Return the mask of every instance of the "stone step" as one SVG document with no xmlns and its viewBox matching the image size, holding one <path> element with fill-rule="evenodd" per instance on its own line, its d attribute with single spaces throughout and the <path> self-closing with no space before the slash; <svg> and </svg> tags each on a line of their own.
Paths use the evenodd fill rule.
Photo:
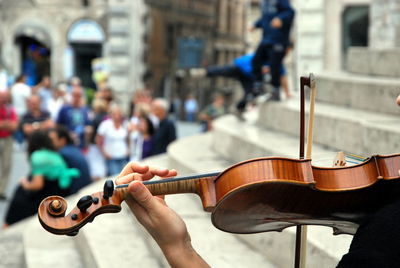
<svg viewBox="0 0 400 268">
<path fill-rule="evenodd" d="M 382 49 L 376 49 L 368 47 L 353 47 L 349 49 L 347 59 L 347 70 L 352 73 L 361 74 L 371 76 L 375 76 L 394 77 L 396 78 L 400 77 L 400 48 Z"/>
<path fill-rule="evenodd" d="M 168 267 L 166 263 L 161 257 L 161 252 L 158 252 L 158 247 L 147 242 L 148 237 L 142 227 L 133 217 L 127 205 L 123 202 L 121 212 L 114 214 L 106 214 L 98 216 L 92 224 L 88 224 L 82 228 L 76 238 L 76 245 L 82 255 L 86 267 L 94 267 L 98 268 L 107 267 Z M 101 181 L 87 188 L 77 196 L 77 201 L 81 196 L 102 190 L 104 181 Z M 165 155 L 159 158 L 152 160 L 162 166 L 166 164 Z"/>
<path fill-rule="evenodd" d="M 3 267 L 26 267 L 30 268 L 43 267 L 72 267 L 76 268 L 85 267 L 137 267 L 141 265 L 145 267 L 169 267 L 157 245 L 149 244 L 145 231 L 133 218 L 124 202 L 122 212 L 115 214 L 108 214 L 99 216 L 94 220 L 94 224 L 87 224 L 76 237 L 58 236 L 49 233 L 41 227 L 36 215 L 12 227 L 0 235 L 0 247 L 6 256 L 0 260 L 0 264 L 11 264 Z M 69 206 L 74 206 L 82 195 L 91 194 L 102 190 L 104 181 L 99 181 L 88 186 L 75 195 L 67 199 Z M 149 165 L 167 166 L 167 156 L 163 155 L 149 159 Z M 2 244 L 2 237 L 8 240 Z M 13 240 L 19 242 L 14 245 Z M 6 233 L 12 231 L 11 235 Z M 12 255 L 10 249 L 13 249 Z"/>
<path fill-rule="evenodd" d="M 385 113 L 399 115 L 400 113 L 400 108 L 396 105 L 395 101 L 400 92 L 400 79 L 375 77 L 370 77 L 354 74 L 340 72 L 336 73 L 327 72 L 316 74 L 317 88 L 317 101 L 358 109 L 379 113 Z"/>
<path fill-rule="evenodd" d="M 315 108 L 314 137 L 314 142 L 321 145 L 341 151 L 351 152 L 369 156 L 372 154 L 388 154 L 400 152 L 400 142 L 398 138 L 400 134 L 400 119 L 396 116 L 371 112 L 317 102 Z M 286 133 L 290 135 L 298 135 L 299 129 L 298 123 L 299 119 L 299 99 L 292 99 L 284 102 L 269 102 L 262 105 L 260 111 L 260 117 L 259 124 L 269 129 Z"/>
<path fill-rule="evenodd" d="M 75 239 L 67 236 L 57 236 L 45 231 L 39 223 L 37 216 L 29 218 L 28 223 L 24 231 L 23 240 L 23 245 L 25 253 L 25 259 L 26 267 L 31 268 L 50 268 L 54 267 L 67 268 L 71 267 L 78 268 L 82 268 L 86 267 L 75 244 Z"/>
<path fill-rule="evenodd" d="M 21 268 L 26 268 L 25 255 L 23 241 L 24 231 L 27 225 L 28 221 L 24 220 L 14 225 L 10 228 L 0 231 L 0 267 Z"/>
<path fill-rule="evenodd" d="M 263 128 L 264 122 L 258 122 L 257 113 L 259 112 L 255 111 L 250 113 L 246 114 L 246 122 L 242 122 L 238 120 L 232 115 L 225 116 L 215 121 L 213 125 L 214 129 L 212 141 L 212 147 L 218 154 L 235 162 L 240 162 L 252 158 L 271 156 L 277 156 L 295 158 L 299 158 L 299 142 L 298 133 L 291 133 L 287 134 L 269 129 Z M 323 166 L 331 166 L 337 151 L 323 147 L 325 146 L 313 145 L 313 164 Z M 290 124 L 295 130 L 298 128 L 297 122 L 296 125 Z M 284 121 L 279 119 L 275 117 L 278 121 Z"/>
<path fill-rule="evenodd" d="M 228 242 L 230 247 L 234 245 L 242 247 L 242 251 L 237 252 L 229 250 L 224 257 L 231 260 L 224 262 L 224 266 L 229 265 L 233 265 L 237 267 L 264 267 L 267 265 L 262 262 L 258 264 L 254 261 L 256 256 L 262 255 L 270 262 L 277 267 L 293 267 L 295 236 L 295 228 L 289 228 L 280 233 L 274 232 L 256 234 L 236 235 L 231 235 L 237 239 Z M 225 156 L 214 150 L 211 144 L 213 136 L 217 130 L 212 133 L 190 137 L 176 142 L 169 147 L 168 153 L 170 158 L 170 162 L 174 167 L 178 167 L 190 174 L 202 172 L 203 173 L 213 170 L 222 170 L 230 163 L 235 161 L 224 160 Z M 313 226 L 309 228 L 309 234 L 307 252 L 307 267 L 335 267 L 343 254 L 347 252 L 352 237 L 347 235 L 333 236 L 331 228 Z M 204 255 L 201 248 L 206 246 L 211 247 L 216 243 L 219 251 L 224 249 L 226 243 L 219 245 L 220 241 L 217 236 L 220 231 L 216 231 L 211 228 L 206 231 L 213 235 L 201 235 L 197 237 L 192 236 L 193 243 L 201 255 L 205 257 L 212 267 L 220 267 L 220 265 L 214 265 L 213 260 L 208 258 L 208 255 Z M 189 218 L 185 218 L 185 210 L 190 201 L 178 203 L 181 207 L 175 207 L 175 204 L 169 204 L 180 213 L 183 213 L 186 222 Z M 242 144 L 231 142 L 232 151 L 237 152 L 241 151 L 244 146 Z M 235 123 L 231 128 L 239 131 L 247 127 L 247 123 Z M 216 129 L 224 120 L 231 121 L 231 116 L 220 118 L 214 125 Z M 227 132 L 225 137 L 218 140 L 222 141 L 228 139 L 230 134 Z M 211 222 L 204 222 L 208 229 L 211 225 Z M 212 238 L 211 243 L 207 238 Z M 245 115 L 250 118 L 253 115 Z M 196 239 L 202 239 L 199 243 Z M 178 153 L 178 157 L 174 154 Z M 204 240 L 204 244 L 200 242 Z M 214 254 L 210 251 L 210 255 Z"/>
</svg>

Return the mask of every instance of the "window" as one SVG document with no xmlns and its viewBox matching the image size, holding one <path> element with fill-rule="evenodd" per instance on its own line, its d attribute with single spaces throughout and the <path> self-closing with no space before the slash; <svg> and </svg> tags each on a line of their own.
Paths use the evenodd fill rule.
<svg viewBox="0 0 400 268">
<path fill-rule="evenodd" d="M 177 42 L 179 42 L 178 53 L 178 64 L 179 68 L 186 68 L 197 67 L 201 66 L 204 48 L 204 42 L 202 39 L 192 38 L 182 38 Z"/>
</svg>

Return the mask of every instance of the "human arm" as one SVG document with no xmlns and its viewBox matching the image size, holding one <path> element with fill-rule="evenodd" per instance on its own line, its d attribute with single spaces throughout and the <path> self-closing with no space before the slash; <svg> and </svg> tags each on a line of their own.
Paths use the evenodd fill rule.
<svg viewBox="0 0 400 268">
<path fill-rule="evenodd" d="M 167 206 L 163 198 L 159 196 L 153 196 L 145 186 L 140 181 L 148 180 L 155 176 L 164 177 L 176 176 L 177 172 L 174 170 L 163 169 L 140 165 L 134 162 L 132 162 L 125 166 L 125 167 L 116 180 L 116 184 L 121 184 L 130 183 L 128 189 L 130 196 L 126 201 L 133 213 L 140 223 L 144 226 L 160 247 L 170 265 L 174 268 L 185 267 L 197 267 L 202 268 L 209 267 L 207 263 L 196 253 L 191 244 L 191 240 L 185 224 L 181 217 L 174 211 Z"/>
<path fill-rule="evenodd" d="M 291 5 L 289 0 L 280 0 L 278 6 L 278 13 L 276 17 L 271 21 L 271 27 L 276 28 L 280 28 L 285 24 L 290 24 L 294 18 L 295 12 Z"/>
<path fill-rule="evenodd" d="M 110 155 L 106 152 L 104 144 L 105 142 L 105 138 L 107 127 L 107 121 L 103 121 L 99 126 L 98 128 L 96 138 L 95 136 L 95 141 L 101 153 L 105 159 L 110 159 Z"/>
<path fill-rule="evenodd" d="M 110 157 L 106 151 L 105 152 L 104 143 L 104 137 L 101 135 L 97 134 L 95 140 L 98 147 L 101 153 L 105 159 L 110 159 Z"/>
<path fill-rule="evenodd" d="M 20 182 L 23 189 L 30 191 L 38 191 L 44 188 L 44 177 L 41 175 L 34 175 L 33 177 L 32 175 L 32 180 L 30 181 L 25 177 L 22 178 Z"/>
<path fill-rule="evenodd" d="M 12 132 L 16 130 L 18 126 L 18 121 L 16 120 L 2 120 L 0 123 L 0 129 L 3 130 L 10 131 Z"/>
<path fill-rule="evenodd" d="M 22 127 L 23 133 L 27 136 L 28 136 L 34 131 L 39 129 L 46 130 L 54 127 L 55 125 L 54 121 L 50 118 L 50 116 L 49 114 L 49 118 L 46 119 L 42 121 L 28 122 L 22 122 Z"/>
<path fill-rule="evenodd" d="M 14 109 L 12 108 L 11 107 L 9 111 L 9 116 L 7 119 L 1 120 L 0 121 L 0 130 L 4 130 L 12 132 L 16 130 L 18 127 L 18 118 L 16 113 Z"/>
</svg>

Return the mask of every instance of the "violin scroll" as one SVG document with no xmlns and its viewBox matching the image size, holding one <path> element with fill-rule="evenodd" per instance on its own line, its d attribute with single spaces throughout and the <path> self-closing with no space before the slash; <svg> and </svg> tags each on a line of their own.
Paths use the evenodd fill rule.
<svg viewBox="0 0 400 268">
<path fill-rule="evenodd" d="M 55 197 L 54 199 L 52 198 L 50 203 L 49 204 L 48 209 L 48 213 L 53 216 L 56 217 L 64 216 L 67 208 L 67 203 L 64 198 L 59 197 Z"/>
<path fill-rule="evenodd" d="M 108 188 L 106 193 L 100 192 L 85 196 L 80 199 L 75 207 L 66 215 L 67 207 L 67 203 L 65 199 L 59 196 L 50 196 L 43 200 L 39 206 L 38 213 L 39 220 L 42 226 L 48 231 L 54 234 L 63 235 L 76 235 L 81 227 L 82 227 L 87 223 L 92 222 L 96 216 L 105 213 L 117 213 L 121 211 L 121 204 L 124 199 L 124 190 L 114 190 L 114 186 L 112 184 L 113 190 L 110 189 L 110 182 L 105 182 Z"/>
</svg>

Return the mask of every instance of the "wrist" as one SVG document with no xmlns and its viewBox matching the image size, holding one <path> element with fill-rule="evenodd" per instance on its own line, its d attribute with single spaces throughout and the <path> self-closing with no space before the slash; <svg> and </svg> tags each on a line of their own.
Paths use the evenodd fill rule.
<svg viewBox="0 0 400 268">
<path fill-rule="evenodd" d="M 199 268 L 208 268 L 210 267 L 195 250 L 192 246 L 190 237 L 188 233 L 184 240 L 177 240 L 179 241 L 174 243 L 168 244 L 163 246 L 159 244 L 168 262 L 172 268 L 184 268 L 188 267 Z"/>
<path fill-rule="evenodd" d="M 193 248 L 189 238 L 189 240 L 176 244 L 165 246 L 164 247 L 160 246 L 167 260 L 171 267 L 175 268 L 186 267 L 210 267 L 206 263 L 197 253 Z"/>
</svg>

